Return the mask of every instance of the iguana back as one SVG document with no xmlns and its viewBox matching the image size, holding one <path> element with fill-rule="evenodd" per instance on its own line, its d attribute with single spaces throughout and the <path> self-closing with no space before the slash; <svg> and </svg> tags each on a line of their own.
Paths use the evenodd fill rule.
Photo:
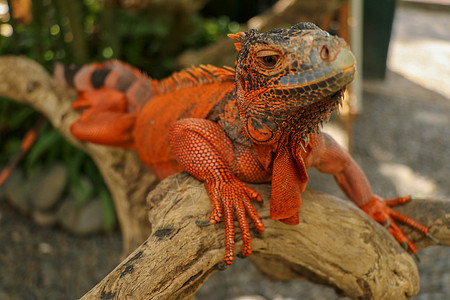
<svg viewBox="0 0 450 300">
<path fill-rule="evenodd" d="M 214 106 L 234 90 L 234 72 L 227 69 L 223 69 L 210 66 L 202 66 L 198 68 L 191 68 L 175 74 L 170 77 L 159 82 L 157 86 L 158 92 L 143 108 L 137 119 L 134 134 L 136 148 L 141 159 L 159 178 L 164 178 L 182 169 L 171 153 L 169 143 L 169 130 L 174 123 L 180 119 L 193 118 L 206 119 L 211 112 Z"/>
<path fill-rule="evenodd" d="M 73 104 L 73 108 L 85 108 L 79 120 L 72 125 L 71 131 L 80 140 L 102 144 L 136 149 L 143 162 L 161 179 L 181 170 L 179 165 L 171 153 L 169 147 L 168 136 L 171 125 L 180 119 L 191 118 L 206 119 L 211 113 L 212 108 L 226 96 L 234 91 L 234 70 L 230 68 L 218 68 L 210 65 L 206 66 L 194 67 L 175 73 L 169 77 L 159 81 L 150 78 L 131 66 L 118 61 L 109 61 L 102 63 L 94 63 L 80 67 L 57 65 L 55 72 L 57 77 L 68 85 L 76 88 L 79 92 L 79 98 Z"/>
</svg>

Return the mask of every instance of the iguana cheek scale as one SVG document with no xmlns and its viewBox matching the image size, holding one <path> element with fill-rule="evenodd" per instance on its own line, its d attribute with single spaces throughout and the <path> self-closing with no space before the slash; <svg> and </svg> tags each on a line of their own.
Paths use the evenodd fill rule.
<svg viewBox="0 0 450 300">
<path fill-rule="evenodd" d="M 79 99 L 73 103 L 73 108 L 85 108 L 80 117 L 70 128 L 74 136 L 83 141 L 115 146 L 136 150 L 144 163 L 161 179 L 184 169 L 203 182 L 213 205 L 209 221 L 197 223 L 201 225 L 215 224 L 223 219 L 225 223 L 226 243 L 225 263 L 230 265 L 234 258 L 234 215 L 238 221 L 243 240 L 242 255 L 247 256 L 251 253 L 251 238 L 247 217 L 251 220 L 258 232 L 264 233 L 264 226 L 250 201 L 261 201 L 261 197 L 243 182 L 272 182 L 270 216 L 287 224 L 298 224 L 302 193 L 308 181 L 307 168 L 314 167 L 333 176 L 345 194 L 375 220 L 381 223 L 390 222 L 390 233 L 401 243 L 406 243 L 411 252 L 416 253 L 415 247 L 393 220 L 404 222 L 428 235 L 428 229 L 389 207 L 409 201 L 409 196 L 386 201 L 374 195 L 363 172 L 351 157 L 329 136 L 319 132 L 319 124 L 326 121 L 341 102 L 345 88 L 353 79 L 356 72 L 354 58 L 345 40 L 330 35 L 311 23 L 300 23 L 288 29 L 276 29 L 263 33 L 253 30 L 232 35 L 238 54 L 235 69 L 204 66 L 189 68 L 160 81 L 149 78 L 130 66 L 117 61 L 91 64 L 83 67 L 57 66 L 55 72 L 58 79 L 79 90 Z"/>
</svg>

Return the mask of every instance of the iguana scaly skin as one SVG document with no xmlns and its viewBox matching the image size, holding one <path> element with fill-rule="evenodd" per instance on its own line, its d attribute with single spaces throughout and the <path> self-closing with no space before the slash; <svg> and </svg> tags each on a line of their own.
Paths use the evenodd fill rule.
<svg viewBox="0 0 450 300">
<path fill-rule="evenodd" d="M 79 67 L 57 67 L 55 74 L 80 92 L 78 100 L 72 104 L 74 108 L 86 108 L 79 119 L 70 127 L 74 136 L 83 141 L 135 149 L 145 164 L 161 179 L 184 169 L 203 182 L 212 202 L 212 212 L 207 222 L 198 222 L 199 225 L 209 225 L 224 220 L 226 235 L 225 263 L 231 264 L 234 257 L 234 214 L 238 220 L 243 241 L 242 254 L 247 257 L 251 252 L 248 216 L 261 234 L 265 229 L 250 200 L 261 201 L 261 197 L 243 182 L 261 183 L 272 182 L 270 216 L 287 224 L 298 224 L 302 193 L 308 181 L 307 168 L 312 167 L 333 175 L 345 194 L 375 220 L 381 223 L 390 223 L 389 231 L 401 243 L 406 244 L 414 254 L 418 250 L 395 223 L 394 218 L 428 234 L 429 229 L 388 207 L 409 201 L 409 196 L 386 201 L 374 195 L 364 174 L 352 158 L 330 136 L 319 132 L 319 124 L 326 121 L 342 100 L 344 89 L 353 80 L 356 71 L 354 57 L 343 39 L 332 36 L 310 23 L 301 23 L 289 29 L 276 29 L 262 34 L 254 29 L 229 36 L 237 41 L 238 56 L 235 69 L 209 66 L 192 67 L 161 81 L 150 79 L 128 65 L 115 61 Z"/>
</svg>

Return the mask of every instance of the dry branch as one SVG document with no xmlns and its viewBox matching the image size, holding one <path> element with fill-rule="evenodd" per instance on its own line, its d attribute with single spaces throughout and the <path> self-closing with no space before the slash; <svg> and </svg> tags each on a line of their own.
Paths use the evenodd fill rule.
<svg viewBox="0 0 450 300">
<path fill-rule="evenodd" d="M 68 140 L 86 151 L 94 158 L 112 192 L 126 246 L 126 252 L 148 239 L 141 245 L 110 274 L 86 295 L 85 299 L 114 297 L 120 299 L 127 297 L 160 299 L 173 298 L 185 298 L 193 295 L 199 287 L 216 269 L 216 265 L 222 262 L 224 251 L 224 231 L 223 224 L 202 228 L 195 225 L 195 220 L 207 218 L 210 211 L 209 199 L 201 183 L 183 173 L 163 181 L 148 197 L 149 218 L 154 230 L 151 235 L 144 202 L 145 196 L 155 183 L 155 179 L 145 168 L 133 152 L 76 142 L 69 132 L 69 126 L 78 117 L 78 113 L 72 110 L 70 104 L 75 96 L 74 92 L 61 87 L 35 62 L 23 57 L 0 57 L 0 94 L 20 102 L 30 104 L 43 113 Z M 267 230 L 262 236 L 254 237 L 252 260 L 264 274 L 274 279 L 306 278 L 313 281 L 334 286 L 350 297 L 399 299 L 417 294 L 419 281 L 417 269 L 413 260 L 385 230 L 350 203 L 322 193 L 310 191 L 305 193 L 301 210 L 301 223 L 296 226 L 289 226 L 269 219 L 269 185 L 254 186 L 266 200 L 264 207 L 257 207 Z M 429 226 L 433 235 L 446 245 L 450 245 L 450 202 L 433 200 L 413 202 L 399 209 L 419 221 Z M 419 249 L 431 245 L 431 241 L 405 228 Z"/>
<path fill-rule="evenodd" d="M 351 203 L 320 192 L 310 191 L 305 192 L 300 213 L 301 224 L 292 227 L 269 219 L 270 185 L 251 185 L 264 197 L 265 205 L 257 208 L 266 228 L 265 234 L 253 238 L 251 259 L 262 272 L 270 278 L 278 280 L 305 278 L 312 281 L 333 286 L 351 298 L 400 299 L 417 294 L 419 287 L 419 279 L 417 269 L 413 260 L 384 228 L 375 223 Z M 183 172 L 161 182 L 148 196 L 149 217 L 154 229 L 150 237 L 102 281 L 85 295 L 83 299 L 97 299 L 102 295 L 108 295 L 118 299 L 129 297 L 139 299 L 183 299 L 192 296 L 205 280 L 217 270 L 216 265 L 222 263 L 224 251 L 224 224 L 201 228 L 194 224 L 197 219 L 206 220 L 210 211 L 210 202 L 202 184 Z M 434 235 L 446 245 L 450 245 L 450 215 L 444 212 L 450 211 L 450 202 L 423 200 L 406 205 L 411 216 L 429 225 Z M 410 234 L 418 247 L 423 248 L 432 243 L 418 234 Z M 236 234 L 237 252 L 241 248 L 240 235 Z"/>
</svg>

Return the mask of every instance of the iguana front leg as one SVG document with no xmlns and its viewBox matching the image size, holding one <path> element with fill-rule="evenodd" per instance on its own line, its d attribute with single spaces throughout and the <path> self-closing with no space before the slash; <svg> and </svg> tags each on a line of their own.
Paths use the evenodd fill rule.
<svg viewBox="0 0 450 300">
<path fill-rule="evenodd" d="M 232 143 L 218 124 L 204 119 L 182 119 L 174 124 L 170 132 L 170 146 L 172 151 L 182 168 L 198 179 L 203 181 L 212 203 L 212 211 L 207 225 L 219 222 L 222 217 L 224 218 L 226 235 L 226 252 L 224 258 L 226 264 L 230 265 L 234 258 L 234 226 L 233 215 L 236 215 L 240 228 L 243 240 L 242 255 L 247 256 L 251 254 L 251 239 L 247 216 L 252 220 L 258 232 L 263 233 L 264 226 L 251 203 L 250 200 L 262 201 L 260 195 L 235 177 L 232 171 L 236 161 Z"/>
<path fill-rule="evenodd" d="M 428 228 L 404 215 L 394 210 L 390 207 L 410 201 L 410 197 L 403 197 L 387 200 L 373 194 L 369 183 L 365 175 L 361 169 L 348 153 L 341 147 L 328 135 L 323 133 L 314 138 L 314 147 L 310 154 L 306 159 L 307 166 L 314 166 L 321 172 L 332 174 L 343 191 L 351 200 L 374 220 L 381 224 L 386 226 L 395 239 L 414 254 L 418 252 L 415 246 L 394 221 L 399 221 L 408 225 L 420 231 L 424 234 L 435 240 L 428 232 Z"/>
</svg>

